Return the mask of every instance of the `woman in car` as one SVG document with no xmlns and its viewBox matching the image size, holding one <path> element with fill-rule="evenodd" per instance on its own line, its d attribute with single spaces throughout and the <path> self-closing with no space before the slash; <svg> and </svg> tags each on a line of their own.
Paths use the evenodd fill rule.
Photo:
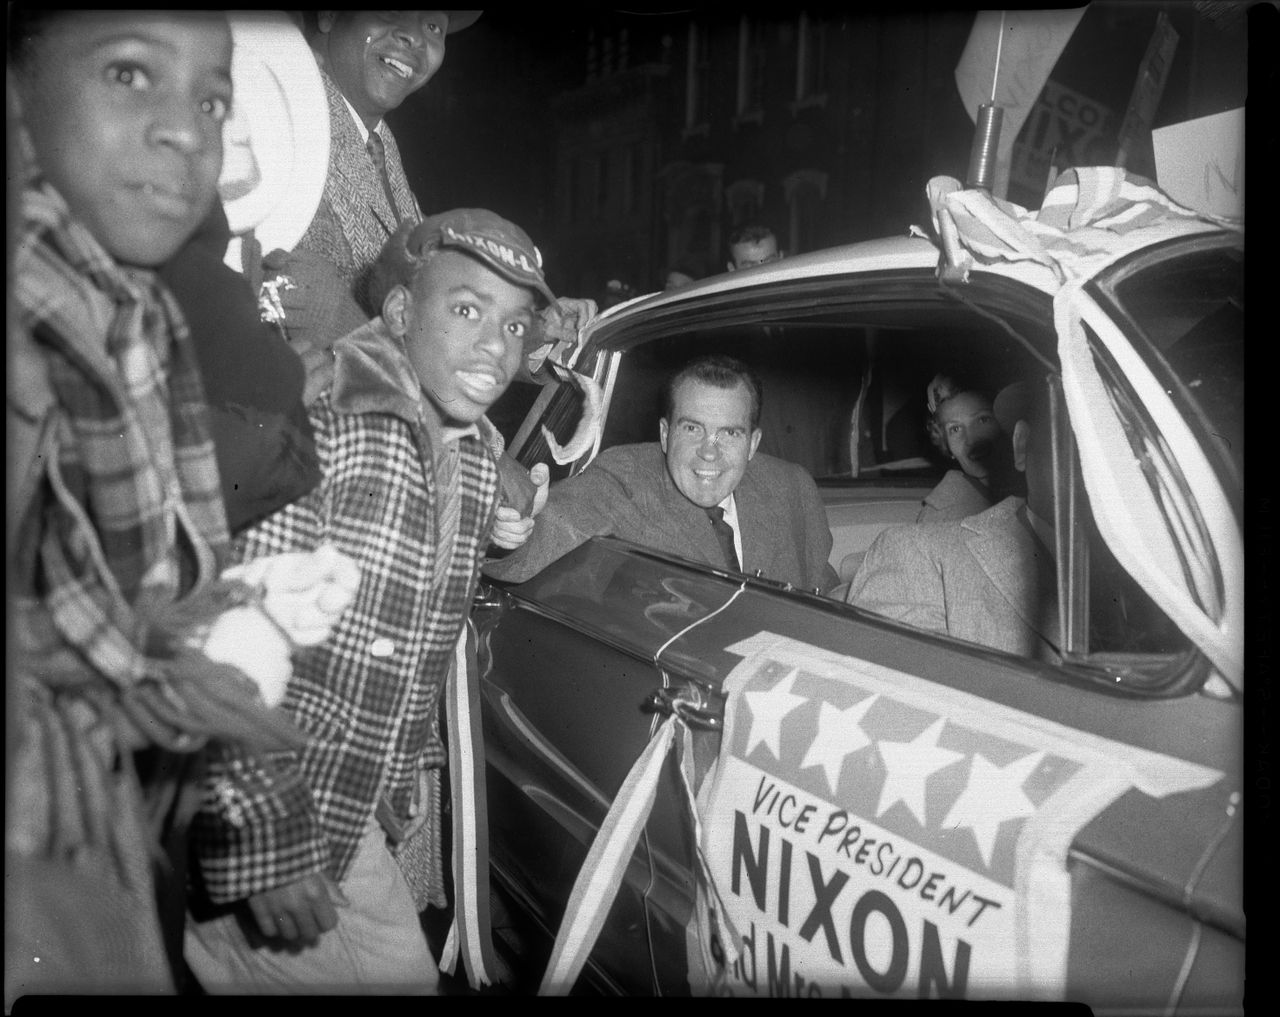
<svg viewBox="0 0 1280 1017">
<path fill-rule="evenodd" d="M 1017 475 L 1012 469 L 1011 439 L 1003 431 L 993 411 L 992 398 L 980 390 L 960 386 L 949 376 L 937 374 L 927 388 L 928 419 L 926 425 L 931 442 L 954 465 L 923 501 L 916 522 L 942 522 L 962 519 L 985 510 L 1002 496 L 1017 492 L 1003 490 L 1001 486 Z"/>
</svg>

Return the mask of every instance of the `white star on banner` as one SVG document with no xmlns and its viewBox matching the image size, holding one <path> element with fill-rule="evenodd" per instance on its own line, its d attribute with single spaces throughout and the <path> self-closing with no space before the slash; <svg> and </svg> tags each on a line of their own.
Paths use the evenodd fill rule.
<svg viewBox="0 0 1280 1017">
<path fill-rule="evenodd" d="M 910 742 L 879 742 L 879 750 L 887 770 L 876 815 L 881 816 L 898 801 L 902 801 L 916 817 L 921 826 L 925 826 L 925 783 L 931 775 L 964 756 L 963 753 L 939 747 L 935 744 L 945 723 L 945 718 L 939 717 L 933 724 Z"/>
<path fill-rule="evenodd" d="M 757 744 L 765 744 L 776 758 L 780 760 L 780 727 L 782 721 L 788 713 L 807 701 L 805 697 L 793 695 L 791 689 L 799 672 L 797 667 L 769 691 L 745 692 L 744 697 L 753 717 L 744 755 L 748 755 Z"/>
<path fill-rule="evenodd" d="M 985 865 L 989 866 L 1000 824 L 1009 819 L 1024 817 L 1035 813 L 1036 807 L 1025 795 L 1022 786 L 1044 757 L 1044 751 L 1038 751 L 1014 761 L 1001 769 L 979 754 L 974 755 L 967 785 L 941 824 L 944 829 L 967 827 L 971 829 Z"/>
<path fill-rule="evenodd" d="M 865 714 L 878 698 L 879 694 L 874 694 L 846 710 L 840 710 L 826 702 L 821 704 L 816 736 L 801 764 L 803 768 L 821 765 L 825 772 L 831 791 L 835 794 L 840 773 L 847 756 L 871 744 L 871 740 L 860 725 Z"/>
</svg>

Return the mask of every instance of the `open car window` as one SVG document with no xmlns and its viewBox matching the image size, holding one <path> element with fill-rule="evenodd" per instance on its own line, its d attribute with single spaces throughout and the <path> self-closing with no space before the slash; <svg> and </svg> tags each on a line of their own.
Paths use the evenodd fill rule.
<svg viewBox="0 0 1280 1017">
<path fill-rule="evenodd" d="M 754 320 L 673 323 L 666 333 L 621 348 L 600 447 L 656 440 L 665 380 L 693 357 L 714 353 L 729 354 L 748 363 L 762 379 L 761 452 L 802 465 L 822 486 L 907 483 L 928 486 L 940 479 L 949 464 L 927 438 L 926 386 L 937 373 L 949 374 L 993 393 L 1037 362 L 1026 345 L 963 305 L 917 305 L 901 305 L 892 311 L 810 306 L 800 312 L 772 313 L 764 306 Z"/>
</svg>

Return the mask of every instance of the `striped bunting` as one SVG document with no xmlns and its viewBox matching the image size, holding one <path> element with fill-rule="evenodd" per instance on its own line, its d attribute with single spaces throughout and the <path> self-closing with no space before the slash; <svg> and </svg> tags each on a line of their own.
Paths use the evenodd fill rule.
<svg viewBox="0 0 1280 1017">
<path fill-rule="evenodd" d="M 1113 166 L 1068 169 L 1057 177 L 1037 214 L 978 189 L 966 189 L 954 178 L 934 177 L 926 188 L 945 259 L 944 275 L 966 278 L 972 256 L 983 262 L 1034 261 L 1052 270 L 1061 282 L 1086 278 L 1118 256 L 1156 240 L 1220 228 L 1243 228 L 1239 222 L 1201 213 L 1178 204 L 1147 179 Z"/>
<path fill-rule="evenodd" d="M 453 974 L 460 953 L 472 989 L 490 985 L 497 967 L 493 950 L 490 915 L 487 803 L 474 627 L 469 620 L 457 643 L 454 662 L 447 679 L 446 694 L 450 786 L 453 805 L 453 843 L 454 913 L 440 961 L 440 970 Z"/>
<path fill-rule="evenodd" d="M 731 965 L 741 951 L 741 938 L 728 921 L 725 908 L 711 876 L 710 868 L 702 849 L 703 835 L 694 793 L 692 733 L 680 713 L 681 696 L 676 695 L 676 709 L 658 729 L 629 772 L 617 794 L 576 879 L 538 995 L 567 995 L 574 985 L 604 925 L 635 847 L 652 809 L 667 755 L 680 735 L 680 785 L 693 823 L 700 881 L 709 898 L 718 935 Z"/>
</svg>

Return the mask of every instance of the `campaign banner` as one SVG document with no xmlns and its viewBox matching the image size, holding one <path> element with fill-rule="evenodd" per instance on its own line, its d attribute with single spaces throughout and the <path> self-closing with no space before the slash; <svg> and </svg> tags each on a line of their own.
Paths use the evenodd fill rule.
<svg viewBox="0 0 1280 1017">
<path fill-rule="evenodd" d="M 690 931 L 691 987 L 695 993 L 772 997 L 1061 999 L 1064 995 L 1071 912 L 1066 853 L 1078 830 L 1131 787 L 1159 796 L 1211 785 L 1223 776 L 1220 771 L 1092 736 L 979 697 L 768 632 L 728 648 L 744 658 L 726 680 L 725 726 L 717 769 L 700 794 L 702 844 L 713 892 L 700 893 Z M 726 944 L 725 924 L 737 932 Z"/>
</svg>

